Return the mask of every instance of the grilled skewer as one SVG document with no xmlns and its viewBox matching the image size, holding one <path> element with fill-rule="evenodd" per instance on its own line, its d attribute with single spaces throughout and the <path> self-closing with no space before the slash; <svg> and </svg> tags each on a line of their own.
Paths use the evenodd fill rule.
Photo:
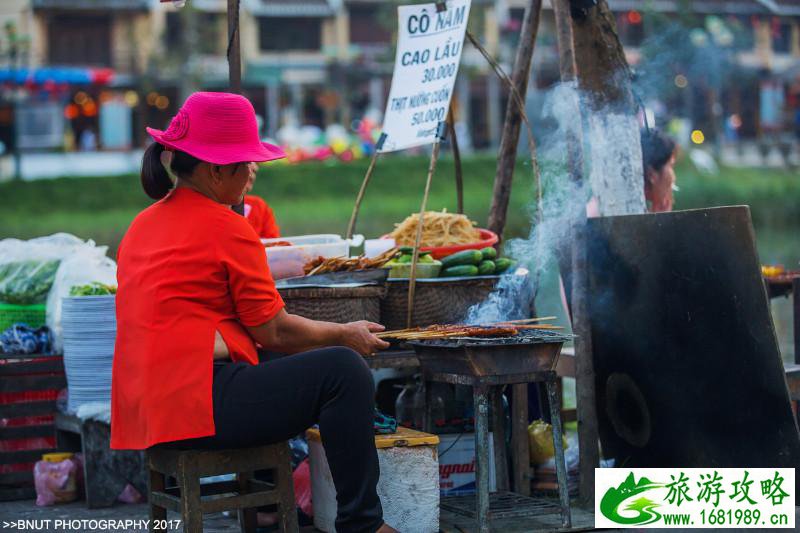
<svg viewBox="0 0 800 533">
<path fill-rule="evenodd" d="M 380 338 L 390 338 L 400 340 L 411 340 L 432 339 L 454 337 L 503 337 L 516 335 L 519 331 L 514 327 L 497 327 L 475 326 L 432 326 L 428 328 L 412 328 L 408 330 L 404 330 L 384 332 L 376 334 Z"/>
</svg>

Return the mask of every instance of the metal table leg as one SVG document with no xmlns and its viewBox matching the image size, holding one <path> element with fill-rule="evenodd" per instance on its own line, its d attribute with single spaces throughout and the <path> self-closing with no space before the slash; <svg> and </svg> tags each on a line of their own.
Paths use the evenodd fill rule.
<svg viewBox="0 0 800 533">
<path fill-rule="evenodd" d="M 503 402 L 503 386 L 495 386 L 492 391 L 492 409 L 493 415 L 492 432 L 494 449 L 496 484 L 496 488 L 498 492 L 510 491 L 506 446 L 506 423 Z"/>
<path fill-rule="evenodd" d="M 422 430 L 427 433 L 432 433 L 433 429 L 432 410 L 432 402 L 433 382 L 427 380 L 423 377 L 420 385 L 424 388 L 425 403 Z"/>
<path fill-rule="evenodd" d="M 488 427 L 488 398 L 491 388 L 484 385 L 475 385 L 473 389 L 475 416 L 476 479 L 476 517 L 478 533 L 489 533 L 489 450 Z"/>
<path fill-rule="evenodd" d="M 562 527 L 567 528 L 571 528 L 571 515 L 568 484 L 568 477 L 563 446 L 563 441 L 561 413 L 561 399 L 556 381 L 552 380 L 547 380 L 546 385 L 551 416 L 551 421 L 553 429 L 553 437 L 559 497 L 561 506 Z"/>
</svg>

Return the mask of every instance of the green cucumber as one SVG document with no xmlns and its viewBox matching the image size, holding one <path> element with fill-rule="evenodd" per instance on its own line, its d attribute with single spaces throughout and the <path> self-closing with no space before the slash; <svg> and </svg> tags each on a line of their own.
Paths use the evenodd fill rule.
<svg viewBox="0 0 800 533">
<path fill-rule="evenodd" d="M 478 275 L 489 275 L 494 274 L 496 267 L 495 262 L 490 260 L 483 260 L 478 266 Z"/>
<path fill-rule="evenodd" d="M 481 250 L 483 260 L 495 260 L 497 257 L 497 252 L 495 248 L 491 247 L 488 247 Z"/>
<path fill-rule="evenodd" d="M 401 254 L 413 254 L 413 252 L 414 248 L 410 246 L 403 246 L 398 249 Z"/>
<path fill-rule="evenodd" d="M 477 276 L 479 272 L 478 266 L 473 265 L 455 265 L 457 266 L 452 266 L 443 270 L 440 277 L 464 277 Z"/>
<path fill-rule="evenodd" d="M 450 267 L 462 265 L 471 265 L 476 266 L 484 259 L 480 250 L 465 250 L 453 254 L 446 257 L 441 260 L 443 264 L 443 268 L 446 269 Z"/>
<path fill-rule="evenodd" d="M 504 272 L 514 265 L 516 261 L 506 258 L 498 258 L 495 262 L 495 274 L 498 274 Z"/>
</svg>

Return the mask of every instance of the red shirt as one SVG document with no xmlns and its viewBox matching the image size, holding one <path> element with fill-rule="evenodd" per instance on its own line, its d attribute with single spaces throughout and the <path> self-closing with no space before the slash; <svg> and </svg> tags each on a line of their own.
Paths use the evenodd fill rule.
<svg viewBox="0 0 800 533">
<path fill-rule="evenodd" d="M 246 195 L 244 199 L 245 216 L 261 238 L 268 239 L 280 237 L 280 231 L 275 219 L 274 213 L 268 204 L 261 198 L 257 196 Z"/>
<path fill-rule="evenodd" d="M 213 352 L 215 331 L 220 331 L 233 360 L 258 363 L 255 344 L 243 326 L 257 326 L 271 320 L 284 306 L 268 268 L 264 247 L 247 221 L 230 209 L 188 188 L 178 188 L 165 198 L 146 209 L 135 218 L 123 239 L 118 254 L 117 333 L 112 375 L 112 402 L 111 447 L 117 449 L 144 449 L 157 443 L 213 435 L 215 431 L 212 404 Z"/>
</svg>

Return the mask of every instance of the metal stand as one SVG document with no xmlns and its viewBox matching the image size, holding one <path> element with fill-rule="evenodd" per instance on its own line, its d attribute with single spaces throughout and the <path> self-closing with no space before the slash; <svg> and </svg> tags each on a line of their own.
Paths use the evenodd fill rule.
<svg viewBox="0 0 800 533">
<path fill-rule="evenodd" d="M 554 370 L 530 373 L 499 376 L 477 376 L 443 373 L 425 373 L 426 382 L 440 382 L 472 386 L 475 411 L 476 496 L 459 496 L 442 498 L 441 508 L 476 518 L 476 531 L 482 533 L 490 531 L 490 520 L 497 518 L 521 518 L 560 512 L 562 528 L 571 528 L 571 515 L 563 441 L 559 390 L 557 384 L 557 376 Z M 498 480 L 498 492 L 489 493 L 489 402 L 493 401 L 494 405 L 503 405 L 499 399 L 504 385 L 520 384 L 542 382 L 546 385 L 553 428 L 556 470 L 560 505 L 527 496 L 521 486 L 515 486 L 515 492 L 508 491 L 507 461 L 504 441 L 501 446 L 495 446 L 495 457 Z M 512 432 L 513 438 L 527 438 L 527 428 L 515 422 Z M 504 425 L 502 411 L 494 415 L 495 439 L 497 443 L 497 429 Z M 517 463 L 528 465 L 528 457 L 517 459 Z M 530 475 L 521 476 L 525 484 L 530 483 Z"/>
</svg>

